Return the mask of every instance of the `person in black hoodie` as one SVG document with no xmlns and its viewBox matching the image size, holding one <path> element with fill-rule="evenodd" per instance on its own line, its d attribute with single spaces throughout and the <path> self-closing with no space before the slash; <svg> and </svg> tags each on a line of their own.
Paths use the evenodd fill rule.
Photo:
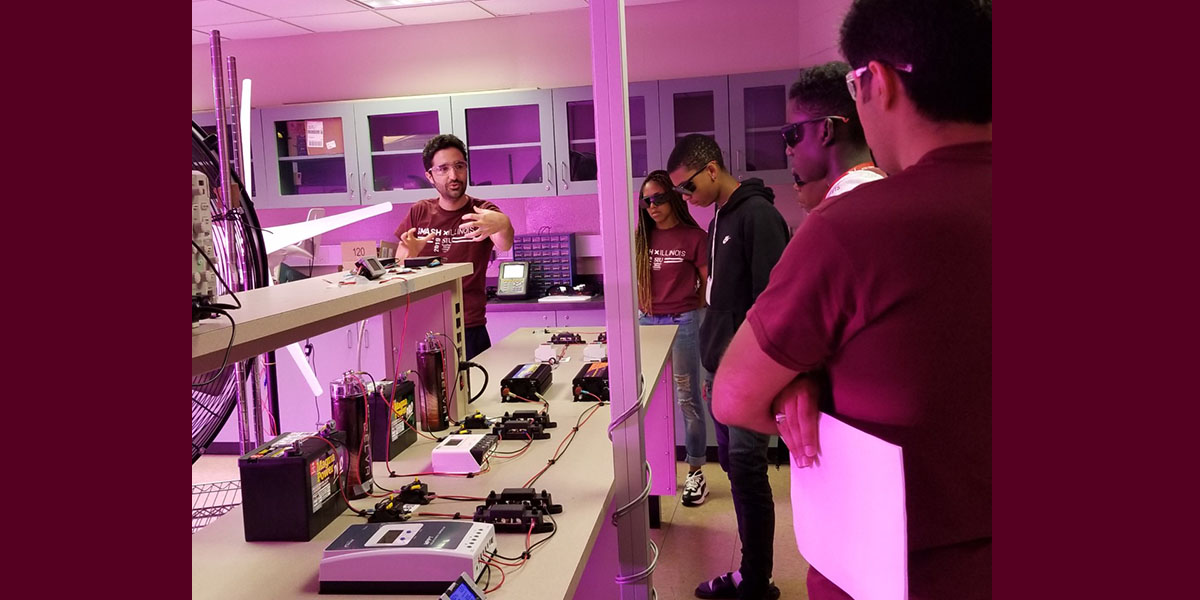
<svg viewBox="0 0 1200 600">
<path fill-rule="evenodd" d="M 709 137 L 693 133 L 680 140 L 668 159 L 667 170 L 676 189 L 688 203 L 701 207 L 717 204 L 714 216 L 708 228 L 709 276 L 706 285 L 707 310 L 699 333 L 705 397 L 711 414 L 713 378 L 726 348 L 759 294 L 766 288 L 770 274 L 789 240 L 789 227 L 774 205 L 774 192 L 756 178 L 740 182 L 726 170 L 718 144 Z M 742 547 L 741 568 L 700 584 L 694 594 L 701 598 L 778 599 L 780 591 L 771 580 L 773 556 L 774 504 L 767 472 L 767 449 L 770 436 L 739 427 L 727 427 L 715 419 L 719 463 L 729 477 Z"/>
</svg>

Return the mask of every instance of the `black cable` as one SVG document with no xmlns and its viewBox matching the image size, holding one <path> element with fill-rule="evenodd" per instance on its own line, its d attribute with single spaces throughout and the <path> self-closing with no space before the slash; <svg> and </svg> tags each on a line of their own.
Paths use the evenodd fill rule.
<svg viewBox="0 0 1200 600">
<path fill-rule="evenodd" d="M 548 536 L 534 543 L 519 556 L 515 558 L 503 556 L 493 552 L 493 557 L 502 559 L 503 560 L 514 561 L 531 558 L 532 551 L 540 545 L 549 541 L 556 533 L 558 528 L 556 521 L 550 513 L 544 514 L 551 520 L 554 526 L 552 530 Z"/>
<path fill-rule="evenodd" d="M 223 359 L 221 366 L 216 370 L 216 374 L 208 381 L 198 384 L 193 383 L 191 387 L 202 387 L 210 384 L 216 381 L 221 375 L 228 364 L 228 359 L 236 333 L 236 323 L 232 317 L 227 311 L 221 308 L 209 308 L 214 312 L 220 313 L 228 318 L 231 324 L 231 335 Z"/>
<path fill-rule="evenodd" d="M 468 371 L 467 378 L 468 388 L 470 388 L 470 379 L 469 370 L 471 367 L 475 367 L 482 371 L 484 378 L 483 385 L 479 388 L 479 392 L 468 399 L 468 404 L 472 403 L 482 396 L 482 395 L 486 389 L 490 379 L 487 370 L 480 364 L 468 361 L 459 362 L 459 371 Z"/>
</svg>

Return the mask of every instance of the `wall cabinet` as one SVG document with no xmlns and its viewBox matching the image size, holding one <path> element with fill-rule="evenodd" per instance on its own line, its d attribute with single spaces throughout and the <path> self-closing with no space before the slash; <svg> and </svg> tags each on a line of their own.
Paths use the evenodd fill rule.
<svg viewBox="0 0 1200 600">
<path fill-rule="evenodd" d="M 561 195 L 597 193 L 596 137 L 592 86 L 554 89 L 552 93 L 554 108 L 554 133 L 558 188 L 557 193 Z M 635 191 L 649 172 L 663 167 L 659 161 L 662 151 L 659 129 L 658 83 L 652 82 L 629 83 L 630 175 Z"/>
<path fill-rule="evenodd" d="M 333 103 L 263 109 L 262 115 L 267 171 L 265 179 L 267 193 L 261 206 L 267 208 L 356 205 L 361 204 L 354 120 L 354 108 L 352 103 Z"/>
<path fill-rule="evenodd" d="M 788 185 L 794 182 L 780 129 L 787 124 L 786 107 L 787 91 L 799 73 L 795 71 L 776 71 L 772 72 L 729 75 L 729 113 L 731 137 L 729 146 L 734 156 L 730 171 L 740 180 L 753 177 L 762 178 L 766 184 Z"/>
<path fill-rule="evenodd" d="M 445 96 L 357 102 L 354 106 L 358 166 L 362 204 L 414 202 L 437 195 L 427 177 L 422 155 L 425 144 L 432 137 L 452 130 L 450 96 Z"/>
<path fill-rule="evenodd" d="M 786 124 L 785 103 L 788 89 L 799 71 L 775 71 L 771 72 L 659 81 L 659 94 L 663 149 L 661 163 L 664 167 L 675 144 L 687 134 L 700 133 L 712 137 L 722 149 L 722 154 L 727 170 L 739 180 L 754 177 L 762 178 L 766 184 L 787 185 L 793 182 L 779 129 Z"/>
<path fill-rule="evenodd" d="M 591 86 L 569 88 L 478 93 L 276 107 L 254 111 L 254 187 L 260 208 L 360 205 L 383 202 L 406 203 L 434 196 L 421 156 L 425 141 L 439 133 L 452 132 L 467 144 L 470 164 L 469 194 L 488 199 L 597 194 L 596 136 Z M 721 147 L 725 165 L 737 178 L 760 177 L 768 184 L 789 185 L 792 179 L 779 128 L 785 124 L 786 91 L 796 75 L 791 71 L 772 72 L 633 83 L 629 85 L 630 177 L 635 189 L 650 171 L 664 167 L 677 141 L 692 132 L 711 136 Z"/>
<path fill-rule="evenodd" d="M 554 196 L 558 192 L 554 164 L 555 159 L 553 117 L 550 90 L 518 91 L 456 95 L 451 97 L 453 132 L 467 145 L 470 164 L 469 194 L 486 199 L 518 197 Z"/>
</svg>

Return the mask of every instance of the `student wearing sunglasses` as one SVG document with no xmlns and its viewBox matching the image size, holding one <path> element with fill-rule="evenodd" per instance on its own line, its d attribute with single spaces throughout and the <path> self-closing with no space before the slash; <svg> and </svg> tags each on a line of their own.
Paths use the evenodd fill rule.
<svg viewBox="0 0 1200 600">
<path fill-rule="evenodd" d="M 789 240 L 789 227 L 774 205 L 774 192 L 756 177 L 740 182 L 725 169 L 720 148 L 713 139 L 699 133 L 685 136 L 671 152 L 666 168 L 676 189 L 688 203 L 698 206 L 717 205 L 707 239 L 709 275 L 705 288 L 708 306 L 698 335 L 704 382 L 704 397 L 712 408 L 712 378 L 725 354 L 726 348 L 757 297 L 766 287 L 771 272 Z M 770 436 L 741 427 L 727 427 L 714 418 L 719 462 L 728 475 L 742 546 L 740 568 L 699 584 L 694 593 L 701 598 L 773 599 L 779 598 L 780 591 L 771 580 L 775 523 L 773 497 L 767 473 L 767 450 Z"/>
<path fill-rule="evenodd" d="M 705 232 L 693 218 L 686 204 L 676 192 L 666 170 L 655 170 L 648 175 L 641 186 L 638 224 L 635 239 L 635 257 L 640 315 L 639 323 L 643 325 L 673 324 L 679 327 L 672 348 L 672 365 L 675 397 L 684 418 L 686 458 L 689 469 L 681 499 L 683 506 L 698 506 L 707 499 L 708 491 L 701 468 L 706 462 L 707 438 L 706 408 L 701 405 L 699 392 L 700 378 L 698 335 L 702 302 L 699 293 L 700 285 L 707 280 L 708 261 Z"/>
<path fill-rule="evenodd" d="M 855 106 L 845 83 L 850 68 L 847 63 L 835 61 L 802 70 L 798 79 L 789 90 L 786 110 L 790 123 L 781 129 L 797 188 L 799 203 L 809 212 L 826 199 L 846 192 L 863 183 L 881 179 L 886 175 L 874 165 Z"/>
</svg>

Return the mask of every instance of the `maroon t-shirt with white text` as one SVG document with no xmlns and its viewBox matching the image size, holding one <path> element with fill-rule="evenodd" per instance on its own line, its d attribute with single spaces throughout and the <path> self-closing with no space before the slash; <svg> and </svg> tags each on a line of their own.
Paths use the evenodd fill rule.
<svg viewBox="0 0 1200 600">
<path fill-rule="evenodd" d="M 656 229 L 650 230 L 648 248 L 652 295 L 651 313 L 657 315 L 684 313 L 699 308 L 697 283 L 700 279 L 699 268 L 707 267 L 708 255 L 705 247 L 707 235 L 703 229 L 681 223 L 669 229 Z"/>
<path fill-rule="evenodd" d="M 422 237 L 434 231 L 435 236 L 428 241 L 419 256 L 439 256 L 446 263 L 471 263 L 475 270 L 462 280 L 465 328 L 486 325 L 485 309 L 486 301 L 486 272 L 494 245 L 490 237 L 478 242 L 471 242 L 463 236 L 475 226 L 469 221 L 463 221 L 463 216 L 474 213 L 474 207 L 497 211 L 501 210 L 493 203 L 467 196 L 468 202 L 457 211 L 446 211 L 439 206 L 437 198 L 421 200 L 414 204 L 395 232 L 397 238 L 414 226 L 417 235 Z"/>
</svg>

